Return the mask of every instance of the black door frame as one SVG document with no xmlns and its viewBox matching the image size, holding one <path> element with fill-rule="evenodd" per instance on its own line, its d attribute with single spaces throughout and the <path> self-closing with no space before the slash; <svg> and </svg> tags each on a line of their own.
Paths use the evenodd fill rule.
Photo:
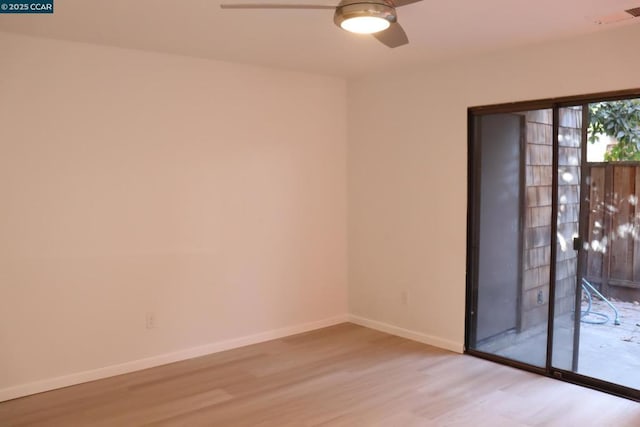
<svg viewBox="0 0 640 427">
<path fill-rule="evenodd" d="M 628 90 L 558 98 L 474 107 L 468 108 L 468 151 L 467 174 L 467 257 L 466 286 L 465 337 L 464 350 L 467 354 L 572 383 L 588 387 L 630 399 L 640 401 L 640 390 L 627 387 L 553 367 L 553 338 L 556 285 L 556 280 L 557 220 L 552 220 L 551 231 L 552 236 L 549 290 L 549 304 L 546 366 L 542 368 L 470 348 L 470 344 L 475 342 L 474 324 L 476 315 L 478 278 L 476 271 L 479 228 L 478 218 L 479 198 L 479 187 L 476 175 L 479 170 L 480 155 L 474 142 L 478 131 L 475 127 L 475 117 L 488 114 L 511 113 L 540 109 L 552 109 L 553 116 L 552 218 L 557 218 L 558 184 L 558 152 L 559 108 L 578 106 L 583 106 L 583 123 L 581 171 L 579 236 L 585 236 L 585 217 L 588 209 L 585 205 L 585 192 L 587 179 L 586 154 L 587 141 L 586 136 L 589 103 L 619 100 L 633 98 L 640 98 L 640 88 Z M 577 292 L 584 265 L 584 250 L 578 250 L 575 312 L 579 313 L 581 292 Z M 577 368 L 578 359 L 579 331 L 580 316 L 575 316 L 576 327 L 574 335 L 573 370 Z"/>
</svg>

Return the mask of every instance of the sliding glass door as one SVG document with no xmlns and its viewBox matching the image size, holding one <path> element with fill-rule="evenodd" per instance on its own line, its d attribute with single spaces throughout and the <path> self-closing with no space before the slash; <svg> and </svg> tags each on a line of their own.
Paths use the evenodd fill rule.
<svg viewBox="0 0 640 427">
<path fill-rule="evenodd" d="M 640 387 L 640 161 L 640 98 L 590 103 L 583 105 L 582 149 L 583 190 L 580 194 L 581 208 L 580 247 L 578 297 L 575 313 L 580 313 L 574 327 L 579 331 L 574 353 L 575 363 L 572 367 L 573 373 L 618 386 L 634 389 L 637 397 Z M 560 127 L 562 135 L 563 120 L 561 113 Z M 574 220 L 567 216 L 567 223 Z"/>
<path fill-rule="evenodd" d="M 611 111 L 638 111 L 637 134 L 640 138 L 640 102 L 632 100 L 621 106 L 587 102 L 562 104 L 550 101 L 547 108 L 522 108 L 525 104 L 470 112 L 469 172 L 467 352 L 472 354 L 638 399 L 640 384 L 640 139 L 636 140 L 636 152 L 614 138 L 604 138 L 606 132 L 623 137 L 621 131 L 600 126 L 597 120 L 610 118 Z M 631 133 L 636 132 L 629 117 L 625 129 Z M 635 160 L 619 156 L 637 156 Z M 598 113 L 598 108 L 609 110 Z"/>
</svg>

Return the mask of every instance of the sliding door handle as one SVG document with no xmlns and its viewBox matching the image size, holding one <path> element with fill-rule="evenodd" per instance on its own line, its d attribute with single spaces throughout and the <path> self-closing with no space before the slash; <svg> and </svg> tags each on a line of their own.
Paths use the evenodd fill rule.
<svg viewBox="0 0 640 427">
<path fill-rule="evenodd" d="M 583 242 L 581 238 L 579 237 L 574 237 L 573 240 L 573 248 L 576 252 L 577 251 L 581 250 L 583 246 Z"/>
</svg>

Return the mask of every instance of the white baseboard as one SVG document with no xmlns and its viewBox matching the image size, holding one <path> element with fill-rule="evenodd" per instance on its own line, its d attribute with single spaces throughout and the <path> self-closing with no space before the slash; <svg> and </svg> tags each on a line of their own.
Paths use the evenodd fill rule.
<svg viewBox="0 0 640 427">
<path fill-rule="evenodd" d="M 463 353 L 463 344 L 449 340 L 434 336 L 406 329 L 385 323 L 354 315 L 350 315 L 349 318 L 350 322 L 362 326 L 377 330 L 383 332 L 423 343 L 448 350 L 458 353 Z"/>
<path fill-rule="evenodd" d="M 263 332 L 256 334 L 223 341 L 216 342 L 175 352 L 169 353 L 86 371 L 6 388 L 0 390 L 0 402 L 16 398 L 91 381 L 123 374 L 167 364 L 245 346 L 314 330 L 350 321 L 347 314 L 312 322 Z"/>
<path fill-rule="evenodd" d="M 256 334 L 208 344 L 179 351 L 90 370 L 11 387 L 0 390 L 0 402 L 29 395 L 78 384 L 150 368 L 254 344 L 314 330 L 342 323 L 349 322 L 387 333 L 459 353 L 463 353 L 463 345 L 459 343 L 358 316 L 345 314 L 313 322 L 263 332 Z"/>
</svg>

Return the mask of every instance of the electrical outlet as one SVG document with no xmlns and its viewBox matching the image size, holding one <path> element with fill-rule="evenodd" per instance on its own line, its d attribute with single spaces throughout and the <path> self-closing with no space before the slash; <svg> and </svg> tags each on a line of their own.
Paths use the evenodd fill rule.
<svg viewBox="0 0 640 427">
<path fill-rule="evenodd" d="M 146 314 L 146 328 L 148 329 L 152 329 L 156 328 L 156 318 L 155 313 L 150 312 Z"/>
<path fill-rule="evenodd" d="M 402 305 L 407 306 L 409 302 L 409 295 L 408 291 L 404 290 L 401 294 L 401 301 Z"/>
<path fill-rule="evenodd" d="M 544 298 L 543 291 L 541 290 L 539 290 L 537 294 L 537 304 L 541 305 L 542 304 L 544 303 Z"/>
</svg>

